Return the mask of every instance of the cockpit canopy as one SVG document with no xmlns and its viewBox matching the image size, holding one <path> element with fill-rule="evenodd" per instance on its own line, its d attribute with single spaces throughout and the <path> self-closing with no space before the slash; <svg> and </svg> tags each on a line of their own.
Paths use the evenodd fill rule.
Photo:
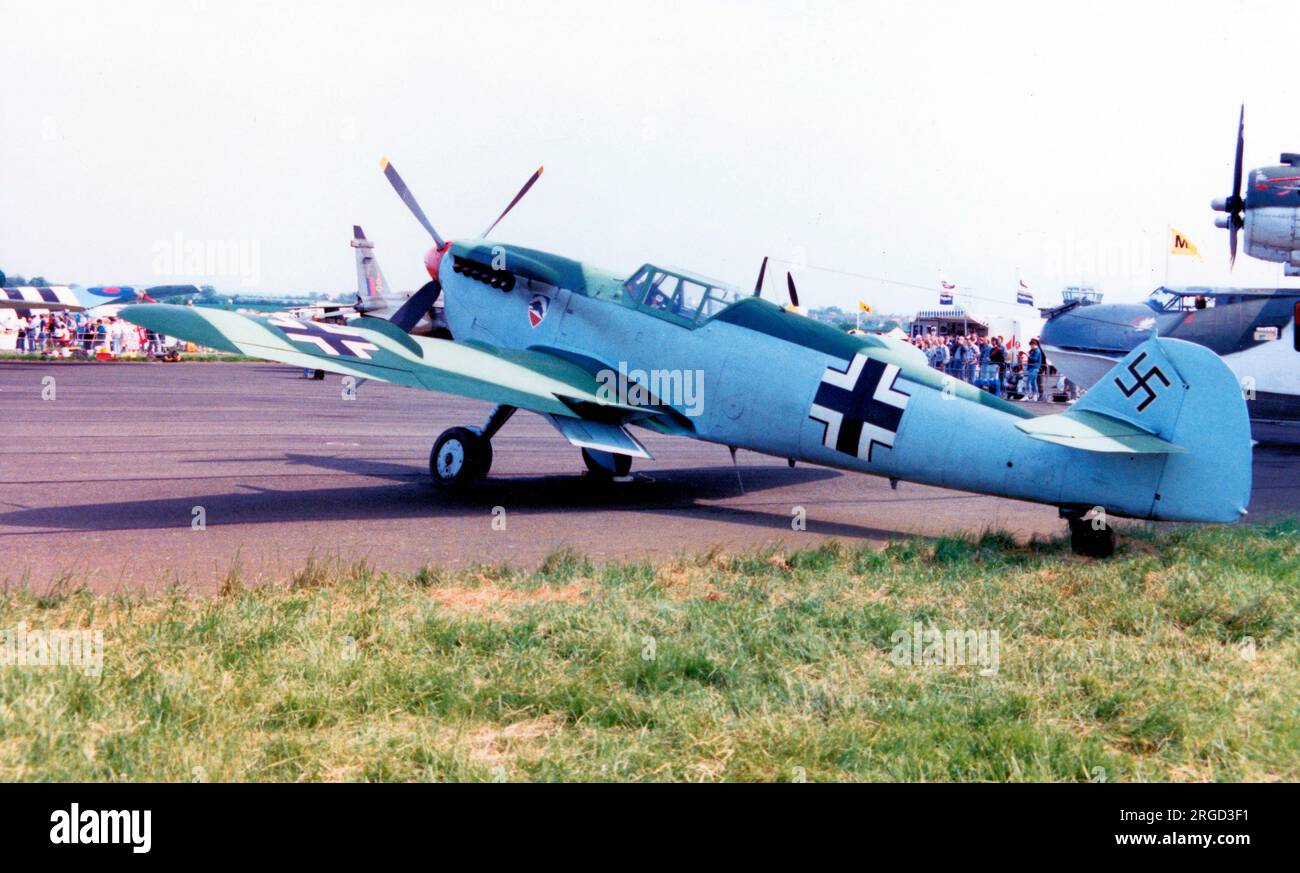
<svg viewBox="0 0 1300 873">
<path fill-rule="evenodd" d="M 630 300 L 646 311 L 687 326 L 693 326 L 712 317 L 741 298 L 740 292 L 735 288 L 711 279 L 679 270 L 667 269 L 646 264 L 632 275 L 624 285 Z"/>
<path fill-rule="evenodd" d="M 1202 288 L 1178 288 L 1160 287 L 1151 292 L 1146 301 L 1148 306 L 1158 313 L 1201 310 L 1214 306 L 1216 301 L 1223 303 L 1238 302 L 1239 299 L 1223 293 L 1226 289 Z"/>
</svg>

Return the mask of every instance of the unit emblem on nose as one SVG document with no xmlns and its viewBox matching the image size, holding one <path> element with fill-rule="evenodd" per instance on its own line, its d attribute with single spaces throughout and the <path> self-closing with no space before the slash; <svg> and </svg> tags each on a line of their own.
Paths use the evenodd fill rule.
<svg viewBox="0 0 1300 873">
<path fill-rule="evenodd" d="M 550 299 L 543 295 L 535 294 L 531 299 L 528 305 L 528 316 L 531 327 L 536 328 L 544 319 L 548 311 Z"/>
<path fill-rule="evenodd" d="M 871 461 L 874 446 L 891 447 L 911 395 L 894 387 L 900 371 L 898 366 L 887 364 L 859 353 L 842 369 L 833 365 L 826 368 L 808 416 L 824 426 L 823 445 L 839 452 Z"/>
</svg>

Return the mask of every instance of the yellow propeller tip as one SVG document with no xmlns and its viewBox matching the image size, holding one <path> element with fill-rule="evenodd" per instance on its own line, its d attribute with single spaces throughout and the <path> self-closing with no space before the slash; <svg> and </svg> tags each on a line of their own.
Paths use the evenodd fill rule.
<svg viewBox="0 0 1300 873">
<path fill-rule="evenodd" d="M 381 156 L 379 161 L 381 169 L 381 171 L 386 171 L 389 165 L 389 159 L 385 156 Z"/>
</svg>

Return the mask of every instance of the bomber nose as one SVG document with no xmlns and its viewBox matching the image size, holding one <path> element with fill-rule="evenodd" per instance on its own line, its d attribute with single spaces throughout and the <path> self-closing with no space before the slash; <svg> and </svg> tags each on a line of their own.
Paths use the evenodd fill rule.
<svg viewBox="0 0 1300 873">
<path fill-rule="evenodd" d="M 1043 343 L 1060 348 L 1069 347 L 1110 352 L 1126 352 L 1154 334 L 1156 325 L 1155 313 L 1143 304 L 1115 304 L 1080 307 L 1054 316 L 1045 323 L 1040 335 Z"/>
<path fill-rule="evenodd" d="M 1054 316 L 1044 323 L 1040 332 L 1040 340 L 1043 344 L 1052 345 L 1061 345 L 1064 337 L 1071 335 L 1078 324 L 1078 320 L 1072 312 L 1066 312 Z"/>
</svg>

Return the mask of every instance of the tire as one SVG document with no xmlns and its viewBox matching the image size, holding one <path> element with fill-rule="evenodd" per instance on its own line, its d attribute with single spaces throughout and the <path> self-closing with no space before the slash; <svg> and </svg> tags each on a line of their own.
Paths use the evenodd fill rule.
<svg viewBox="0 0 1300 873">
<path fill-rule="evenodd" d="M 455 427 L 443 432 L 433 445 L 430 456 L 430 476 L 435 487 L 450 491 L 458 491 L 466 489 L 483 476 L 491 462 L 489 443 L 476 433 L 464 427 Z"/>
<path fill-rule="evenodd" d="M 584 448 L 581 451 L 583 460 L 590 474 L 594 477 L 606 480 L 625 477 L 629 474 L 632 462 L 632 456 L 599 451 L 595 451 Z"/>
<path fill-rule="evenodd" d="M 477 479 L 486 479 L 490 471 L 493 459 L 493 453 L 491 441 L 483 438 L 478 434 L 477 463 Z"/>
<path fill-rule="evenodd" d="M 1117 533 L 1113 526 L 1106 524 L 1102 529 L 1093 529 L 1091 519 L 1073 518 L 1069 520 L 1071 538 L 1071 549 L 1077 555 L 1101 559 L 1109 558 L 1114 554 L 1117 544 Z"/>
</svg>

